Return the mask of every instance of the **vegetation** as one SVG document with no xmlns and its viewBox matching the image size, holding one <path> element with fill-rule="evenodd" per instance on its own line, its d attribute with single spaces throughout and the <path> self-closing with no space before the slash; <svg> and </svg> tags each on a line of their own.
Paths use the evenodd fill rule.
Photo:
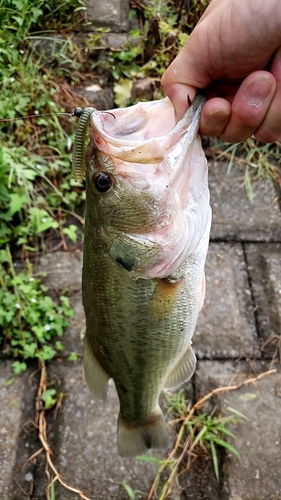
<svg viewBox="0 0 281 500">
<path fill-rule="evenodd" d="M 42 29 L 71 29 L 75 18 L 73 11 L 78 14 L 82 5 L 80 0 L 56 2 L 52 0 L 31 2 L 27 0 L 3 0 L 0 9 L 1 22 L 0 33 L 0 68 L 2 79 L 2 87 L 0 107 L 0 118 L 17 120 L 0 122 L 0 259 L 1 292 L 0 297 L 0 343 L 5 353 L 18 359 L 13 365 L 16 373 L 24 369 L 28 358 L 50 359 L 63 347 L 60 341 L 50 346 L 51 338 L 61 337 L 71 313 L 67 297 L 61 296 L 59 306 L 48 296 L 46 287 L 42 285 L 40 275 L 33 276 L 32 256 L 47 248 L 43 236 L 46 232 L 58 233 L 66 246 L 65 239 L 76 241 L 76 226 L 67 227 L 65 214 L 71 212 L 84 196 L 83 190 L 74 181 L 71 174 L 71 146 L 73 138 L 73 127 L 71 123 L 64 131 L 57 114 L 63 110 L 54 100 L 57 88 L 53 75 L 39 64 L 34 62 L 31 31 Z M 17 273 L 13 261 L 15 256 L 24 258 L 25 264 L 21 272 Z M 35 115 L 32 119 L 15 119 L 25 115 Z M 55 20 L 53 14 L 59 7 L 59 16 Z M 37 116 L 43 113 L 48 113 L 49 117 Z"/>
</svg>

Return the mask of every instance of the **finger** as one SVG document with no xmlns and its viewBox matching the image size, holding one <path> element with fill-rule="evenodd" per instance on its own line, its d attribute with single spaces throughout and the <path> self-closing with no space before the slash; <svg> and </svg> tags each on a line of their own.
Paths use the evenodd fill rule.
<svg viewBox="0 0 281 500">
<path fill-rule="evenodd" d="M 202 109 L 201 117 L 200 122 L 200 134 L 208 136 L 219 136 L 223 133 L 229 119 L 231 115 L 231 104 L 225 99 L 216 97 L 207 101 L 204 105 Z"/>
<path fill-rule="evenodd" d="M 166 93 L 171 101 L 174 107 L 175 115 L 176 122 L 178 122 L 183 116 L 189 106 L 188 101 L 188 97 L 192 102 L 196 94 L 196 88 L 188 85 L 178 83 L 171 86 Z"/>
<path fill-rule="evenodd" d="M 240 142 L 250 137 L 256 131 L 263 121 L 275 93 L 276 85 L 274 76 L 265 71 L 256 71 L 244 79 L 235 96 L 232 105 L 231 116 L 221 137 L 225 141 L 232 143 Z"/>
<path fill-rule="evenodd" d="M 276 82 L 276 90 L 273 98 L 267 112 L 264 120 L 259 128 L 255 131 L 255 136 L 259 141 L 264 142 L 274 142 L 280 138 L 281 138 L 281 121 L 280 117 L 281 113 L 281 46 L 277 51 L 274 58 L 271 66 L 270 71 L 275 78 Z"/>
</svg>

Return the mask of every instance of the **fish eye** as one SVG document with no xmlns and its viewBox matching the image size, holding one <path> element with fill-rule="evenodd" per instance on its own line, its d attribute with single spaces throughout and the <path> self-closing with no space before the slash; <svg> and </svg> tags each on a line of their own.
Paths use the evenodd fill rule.
<svg viewBox="0 0 281 500">
<path fill-rule="evenodd" d="M 94 178 L 94 184 L 97 190 L 102 193 L 106 192 L 110 189 L 112 185 L 112 181 L 110 176 L 108 173 L 104 172 L 100 172 L 96 174 Z"/>
</svg>

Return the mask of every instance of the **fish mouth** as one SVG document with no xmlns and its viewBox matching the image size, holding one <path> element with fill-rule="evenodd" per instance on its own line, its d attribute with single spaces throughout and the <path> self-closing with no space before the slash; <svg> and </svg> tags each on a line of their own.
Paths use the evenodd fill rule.
<svg viewBox="0 0 281 500">
<path fill-rule="evenodd" d="M 113 144 L 117 145 L 119 144 L 123 146 L 125 142 L 134 143 L 139 143 L 154 138 L 165 136 L 171 132 L 175 125 L 174 108 L 168 97 L 158 101 L 154 101 L 146 103 L 140 102 L 128 108 L 121 108 L 104 113 L 99 111 L 92 112 L 91 119 L 92 128 Z"/>
<path fill-rule="evenodd" d="M 141 164 L 156 164 L 162 162 L 167 154 L 167 151 L 176 144 L 194 119 L 194 114 L 199 116 L 203 102 L 202 96 L 198 96 L 182 119 L 176 124 L 174 113 L 174 108 L 168 97 L 158 101 L 146 102 L 140 102 L 128 108 L 121 108 L 104 112 L 95 110 L 92 114 L 90 118 L 93 137 L 96 147 L 100 150 L 114 157 L 127 162 Z"/>
</svg>

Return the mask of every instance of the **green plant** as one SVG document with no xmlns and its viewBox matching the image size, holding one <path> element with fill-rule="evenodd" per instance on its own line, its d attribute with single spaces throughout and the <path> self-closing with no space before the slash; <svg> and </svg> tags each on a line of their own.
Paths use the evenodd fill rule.
<svg viewBox="0 0 281 500">
<path fill-rule="evenodd" d="M 237 425 L 241 420 L 246 418 L 239 412 L 229 407 L 224 410 L 230 415 L 208 415 L 204 413 L 195 413 L 195 408 L 198 403 L 191 408 L 190 402 L 186 400 L 183 390 L 178 393 L 165 396 L 168 406 L 167 413 L 176 417 L 168 422 L 170 426 L 176 426 L 178 431 L 175 445 L 172 451 L 166 459 L 161 459 L 154 457 L 144 455 L 136 458 L 141 460 L 157 464 L 158 470 L 155 478 L 147 498 L 147 500 L 152 500 L 156 494 L 158 500 L 165 500 L 170 492 L 174 480 L 184 459 L 188 461 L 185 469 L 189 468 L 194 455 L 200 455 L 200 450 L 204 450 L 211 454 L 216 479 L 219 480 L 219 468 L 218 447 L 223 448 L 234 455 L 239 458 L 239 454 L 233 445 L 228 442 L 228 438 L 235 439 L 235 435 L 229 430 L 229 426 Z M 163 483 L 162 475 L 165 470 L 165 479 Z"/>
<path fill-rule="evenodd" d="M 63 295 L 59 298 L 59 303 L 55 303 L 46 293 L 48 289 L 41 282 L 38 276 L 33 276 L 31 264 L 21 271 L 16 273 L 8 247 L 0 251 L 0 341 L 4 352 L 17 360 L 12 363 L 16 374 L 26 369 L 26 359 L 36 358 L 42 361 L 51 360 L 63 347 L 62 342 L 54 340 L 62 336 L 64 328 L 69 324 L 67 318 L 74 316 L 68 298 Z"/>
<path fill-rule="evenodd" d="M 225 143 L 213 146 L 211 149 L 215 152 L 217 161 L 225 158 L 228 162 L 228 169 L 227 173 L 230 173 L 232 167 L 234 162 L 238 163 L 244 167 L 243 181 L 246 192 L 250 200 L 253 200 L 255 185 L 261 178 L 272 178 L 277 184 L 281 185 L 281 143 L 277 141 L 276 143 L 268 144 L 259 143 L 253 136 L 244 142 L 230 145 Z"/>
<path fill-rule="evenodd" d="M 128 495 L 128 498 L 131 500 L 138 500 L 144 498 L 144 494 L 145 495 L 142 491 L 138 490 L 133 490 L 126 482 L 122 482 L 122 486 L 123 486 L 125 490 Z"/>
</svg>

